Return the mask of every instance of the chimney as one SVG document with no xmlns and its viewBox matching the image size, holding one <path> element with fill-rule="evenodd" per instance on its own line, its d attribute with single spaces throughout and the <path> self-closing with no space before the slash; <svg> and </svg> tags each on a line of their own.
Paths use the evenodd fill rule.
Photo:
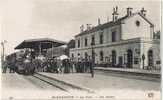
<svg viewBox="0 0 163 100">
<path fill-rule="evenodd" d="M 144 6 L 140 11 L 141 15 L 143 15 L 145 17 L 146 16 L 146 12 L 147 12 L 144 8 Z"/>
<path fill-rule="evenodd" d="M 101 25 L 100 18 L 98 18 L 98 25 Z"/>
<path fill-rule="evenodd" d="M 113 17 L 113 21 L 116 21 L 118 18 L 118 14 L 119 16 L 118 12 L 118 8 L 117 5 L 114 9 L 113 7 L 113 14 L 112 12 Z"/>
<path fill-rule="evenodd" d="M 90 30 L 91 28 L 91 24 L 86 24 L 87 26 L 87 30 Z"/>
<path fill-rule="evenodd" d="M 134 8 L 128 7 L 127 10 L 127 16 L 131 16 L 132 14 L 132 9 Z"/>
<path fill-rule="evenodd" d="M 81 25 L 80 28 L 80 32 L 83 32 L 84 30 L 84 25 Z"/>
<path fill-rule="evenodd" d="M 115 11 L 118 12 L 118 6 L 116 6 Z"/>
</svg>

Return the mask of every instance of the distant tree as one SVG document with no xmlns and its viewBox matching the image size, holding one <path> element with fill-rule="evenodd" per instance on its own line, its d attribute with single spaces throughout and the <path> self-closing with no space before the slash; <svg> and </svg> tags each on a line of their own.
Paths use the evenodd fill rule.
<svg viewBox="0 0 163 100">
<path fill-rule="evenodd" d="M 75 39 L 74 41 L 73 39 L 69 41 L 67 45 L 67 47 L 71 48 L 75 48 Z"/>
<path fill-rule="evenodd" d="M 65 49 L 65 53 L 68 57 L 69 55 L 70 49 L 75 48 L 75 40 L 71 39 L 73 40 L 70 40 L 67 44 L 67 48 Z"/>
<path fill-rule="evenodd" d="M 161 33 L 159 29 L 158 31 L 154 32 L 154 37 L 152 38 L 156 39 L 160 39 L 160 35 Z"/>
</svg>

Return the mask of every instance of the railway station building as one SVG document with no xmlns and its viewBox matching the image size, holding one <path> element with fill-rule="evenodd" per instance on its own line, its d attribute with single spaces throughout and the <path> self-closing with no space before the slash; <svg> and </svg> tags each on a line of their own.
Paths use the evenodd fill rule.
<svg viewBox="0 0 163 100">
<path fill-rule="evenodd" d="M 112 67 L 134 68 L 137 69 L 147 69 L 148 67 L 152 67 L 156 69 L 160 69 L 160 41 L 159 39 L 155 39 L 153 38 L 154 34 L 154 25 L 149 19 L 150 16 L 146 16 L 146 11 L 143 7 L 139 12 L 132 13 L 132 8 L 127 8 L 126 15 L 122 17 L 119 18 L 118 10 L 118 6 L 113 9 L 112 17 L 112 21 L 107 22 L 103 24 L 100 23 L 100 19 L 98 19 L 98 25 L 94 27 L 92 27 L 88 24 L 87 23 L 87 28 L 85 31 L 83 25 L 80 28 L 80 33 L 75 36 L 75 48 L 71 49 L 70 50 L 70 55 L 73 59 L 78 60 L 79 58 L 84 59 L 90 57 L 94 60 L 97 65 L 103 64 L 106 63 Z"/>
</svg>

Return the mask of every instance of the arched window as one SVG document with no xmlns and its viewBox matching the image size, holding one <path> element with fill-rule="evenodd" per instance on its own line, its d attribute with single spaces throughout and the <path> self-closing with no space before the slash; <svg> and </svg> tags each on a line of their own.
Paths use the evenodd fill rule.
<svg viewBox="0 0 163 100">
<path fill-rule="evenodd" d="M 116 64 L 116 51 L 114 49 L 112 52 L 112 65 L 115 66 Z"/>
<path fill-rule="evenodd" d="M 79 62 L 81 57 L 80 54 L 80 53 L 78 53 L 78 58 L 77 56 L 78 60 Z"/>
<path fill-rule="evenodd" d="M 100 51 L 100 61 L 103 61 L 103 51 Z"/>
<path fill-rule="evenodd" d="M 85 54 L 85 59 L 88 59 L 88 55 L 86 51 Z"/>
<path fill-rule="evenodd" d="M 148 64 L 149 66 L 153 66 L 153 52 L 154 51 L 150 50 L 148 52 Z"/>
</svg>

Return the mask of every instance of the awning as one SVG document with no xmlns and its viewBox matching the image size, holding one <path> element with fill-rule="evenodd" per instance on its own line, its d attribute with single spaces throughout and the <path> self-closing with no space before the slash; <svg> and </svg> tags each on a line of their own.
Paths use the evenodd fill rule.
<svg viewBox="0 0 163 100">
<path fill-rule="evenodd" d="M 57 57 L 57 59 L 64 60 L 65 59 L 69 59 L 68 56 L 64 55 L 60 55 L 62 56 Z"/>
<path fill-rule="evenodd" d="M 40 48 L 38 47 L 41 46 L 41 49 L 45 49 L 52 48 L 52 46 L 55 47 L 62 46 L 60 45 L 64 45 L 67 43 L 62 41 L 61 41 L 49 38 L 41 38 L 37 39 L 31 39 L 25 40 L 17 46 L 16 45 L 15 49 L 24 49 L 25 48 L 36 49 Z"/>
</svg>

